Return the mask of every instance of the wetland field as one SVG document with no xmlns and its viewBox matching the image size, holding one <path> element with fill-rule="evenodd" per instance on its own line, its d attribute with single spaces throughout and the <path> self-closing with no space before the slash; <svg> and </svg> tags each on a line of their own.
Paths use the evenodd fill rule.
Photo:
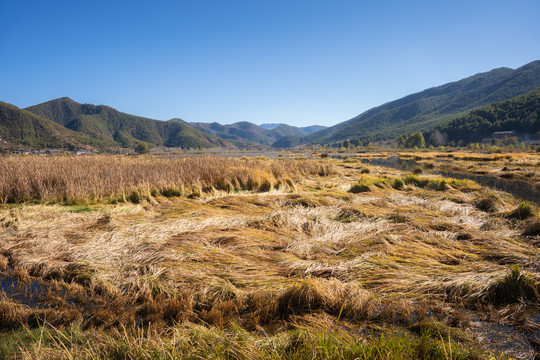
<svg viewBox="0 0 540 360">
<path fill-rule="evenodd" d="M 0 359 L 536 359 L 540 358 L 540 214 L 537 194 L 540 189 L 540 153 L 413 152 L 366 154 L 226 158 L 222 157 L 90 156 L 0 156 Z M 488 178 L 500 179 L 503 185 L 487 183 Z"/>
</svg>

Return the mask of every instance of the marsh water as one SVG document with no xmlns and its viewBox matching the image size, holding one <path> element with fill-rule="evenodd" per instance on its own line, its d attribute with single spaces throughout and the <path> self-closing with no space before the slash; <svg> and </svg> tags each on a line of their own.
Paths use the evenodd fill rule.
<svg viewBox="0 0 540 360">
<path fill-rule="evenodd" d="M 473 180 L 484 186 L 507 192 L 521 199 L 540 204 L 540 190 L 532 183 L 519 180 L 504 179 L 496 176 L 484 175 L 480 175 L 455 171 L 434 169 L 433 171 L 426 170 L 445 177 L 449 177 L 459 179 L 468 179 Z M 372 165 L 392 168 L 404 171 L 411 171 L 422 166 L 422 164 L 413 159 L 404 159 L 397 156 L 391 156 L 384 158 L 372 158 L 360 159 L 361 162 Z M 449 160 L 436 160 L 439 162 L 449 162 Z"/>
</svg>

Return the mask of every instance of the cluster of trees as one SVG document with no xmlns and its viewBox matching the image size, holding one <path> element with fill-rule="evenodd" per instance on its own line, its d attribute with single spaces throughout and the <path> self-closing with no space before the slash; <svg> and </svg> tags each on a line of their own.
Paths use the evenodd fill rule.
<svg viewBox="0 0 540 360">
<path fill-rule="evenodd" d="M 430 138 L 438 134 L 444 134 L 446 142 L 457 145 L 461 144 L 465 145 L 474 142 L 480 141 L 484 138 L 491 138 L 492 133 L 502 131 L 514 131 L 521 134 L 534 134 L 540 131 L 540 88 L 512 99 L 492 104 L 472 111 L 467 115 L 459 117 L 445 125 L 429 133 Z"/>
<path fill-rule="evenodd" d="M 409 135 L 409 136 L 405 135 L 401 135 L 399 139 L 398 140 L 398 146 L 404 148 L 424 148 L 426 145 L 426 143 L 422 132 L 419 131 Z"/>
<path fill-rule="evenodd" d="M 134 151 L 138 154 L 144 154 L 149 153 L 149 144 L 143 141 L 139 141 L 134 148 Z"/>
</svg>

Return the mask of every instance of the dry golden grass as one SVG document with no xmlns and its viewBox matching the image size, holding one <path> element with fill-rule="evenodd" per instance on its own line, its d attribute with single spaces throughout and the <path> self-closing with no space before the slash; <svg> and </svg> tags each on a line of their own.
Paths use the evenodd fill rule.
<svg viewBox="0 0 540 360">
<path fill-rule="evenodd" d="M 497 154 L 491 154 L 479 152 L 458 151 L 456 152 L 440 152 L 430 151 L 428 152 L 401 152 L 397 155 L 402 158 L 419 160 L 430 160 L 430 163 L 423 162 L 424 168 L 431 166 L 440 166 L 443 171 L 447 170 L 457 172 L 479 175 L 485 175 L 499 177 L 506 179 L 518 180 L 536 184 L 540 190 L 540 154 L 535 152 L 524 153 L 512 152 Z"/>
<path fill-rule="evenodd" d="M 0 157 L 0 203 L 15 203 L 29 201 L 76 203 L 100 202 L 113 200 L 122 201 L 130 200 L 134 202 L 160 195 L 166 196 L 199 195 L 203 192 L 218 190 L 231 192 L 243 190 L 258 191 L 268 191 L 274 188 L 293 186 L 293 180 L 308 174 L 326 174 L 332 171 L 327 165 L 304 161 L 272 161 L 242 160 L 211 157 L 163 159 L 152 157 L 118 157 L 93 155 L 81 157 L 67 156 L 46 157 L 42 156 L 21 156 Z"/>
<path fill-rule="evenodd" d="M 169 333 L 195 327 L 207 335 L 197 337 L 182 331 L 187 342 L 207 341 L 214 332 L 235 337 L 228 349 L 241 349 L 237 335 L 260 343 L 286 334 L 292 328 L 308 328 L 314 335 L 322 331 L 343 331 L 349 341 L 340 345 L 351 347 L 374 339 L 363 334 L 390 334 L 398 328 L 406 339 L 452 337 L 451 346 L 476 347 L 482 323 L 510 324 L 523 334 L 532 334 L 539 329 L 533 318 L 539 314 L 539 281 L 538 236 L 522 236 L 537 214 L 526 218 L 508 217 L 519 205 L 510 196 L 483 188 L 471 182 L 447 180 L 428 175 L 415 176 L 376 167 L 356 166 L 336 160 L 325 160 L 320 164 L 305 162 L 223 160 L 244 167 L 245 171 L 284 166 L 283 175 L 272 173 L 274 179 L 289 177 L 297 185 L 284 191 L 259 192 L 260 188 L 238 193 L 215 192 L 200 198 L 154 196 L 152 202 L 76 206 L 36 204 L 4 205 L 0 207 L 0 272 L 17 281 L 18 291 L 6 293 L 0 303 L 0 322 L 12 330 L 18 323 L 35 330 L 45 321 L 57 327 L 78 326 L 89 332 L 100 330 L 109 335 L 123 328 Z M 271 356 L 250 348 L 238 358 L 288 358 L 283 348 Z M 16 296 L 34 291 L 41 288 L 40 301 L 43 307 L 20 305 L 30 303 L 31 298 Z M 450 358 L 441 354 L 414 352 L 402 358 Z M 348 192 L 359 180 L 368 183 L 369 191 L 357 193 Z M 478 205 L 480 198 L 497 198 L 494 209 Z M 139 166 L 149 160 L 132 159 Z M 402 186 L 395 186 L 395 179 L 403 179 Z M 136 341 L 130 336 L 116 341 Z M 214 159 L 194 159 L 201 162 Z M 461 358 L 475 358 L 470 354 Z"/>
</svg>

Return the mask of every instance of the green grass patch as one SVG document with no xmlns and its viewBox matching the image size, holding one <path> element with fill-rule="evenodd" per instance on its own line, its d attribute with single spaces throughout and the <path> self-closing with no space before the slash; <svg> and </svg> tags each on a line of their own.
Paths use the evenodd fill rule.
<svg viewBox="0 0 540 360">
<path fill-rule="evenodd" d="M 70 206 L 66 211 L 72 213 L 80 213 L 91 212 L 95 210 L 86 205 L 72 205 L 74 206 Z"/>
<path fill-rule="evenodd" d="M 357 335 L 335 329 L 324 330 L 308 327 L 303 327 L 266 336 L 248 331 L 236 324 L 226 330 L 189 323 L 167 329 L 166 333 L 148 329 L 116 328 L 105 330 L 82 330 L 78 325 L 63 329 L 57 329 L 44 326 L 34 330 L 26 329 L 0 334 L 0 357 L 7 359 L 28 358 L 53 359 L 57 360 L 78 358 L 95 359 L 278 359 L 306 360 L 311 359 L 434 359 L 482 359 L 486 356 L 474 347 L 456 340 L 446 334 L 422 331 L 420 335 L 406 331 L 394 331 L 384 335 Z"/>
</svg>

